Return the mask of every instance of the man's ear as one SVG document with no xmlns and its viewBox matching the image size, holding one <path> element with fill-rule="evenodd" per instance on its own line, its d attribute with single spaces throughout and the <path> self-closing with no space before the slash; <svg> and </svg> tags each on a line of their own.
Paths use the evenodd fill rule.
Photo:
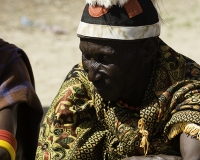
<svg viewBox="0 0 200 160">
<path fill-rule="evenodd" d="M 140 52 L 143 63 L 149 63 L 155 58 L 158 51 L 158 38 L 156 37 L 153 37 L 149 38 L 145 40 L 142 43 L 141 41 L 141 45 L 139 51 Z"/>
</svg>

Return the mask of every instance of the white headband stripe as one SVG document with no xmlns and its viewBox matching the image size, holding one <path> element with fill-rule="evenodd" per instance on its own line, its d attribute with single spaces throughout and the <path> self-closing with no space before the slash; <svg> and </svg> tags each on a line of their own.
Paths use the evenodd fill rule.
<svg viewBox="0 0 200 160">
<path fill-rule="evenodd" d="M 77 32 L 77 35 L 83 37 L 102 38 L 108 39 L 125 40 L 131 40 L 142 39 L 151 37 L 155 37 L 160 35 L 160 24 L 159 22 L 151 25 L 139 26 L 130 26 L 127 27 L 123 26 L 113 26 L 107 25 L 89 24 L 84 22 L 80 22 Z"/>
</svg>

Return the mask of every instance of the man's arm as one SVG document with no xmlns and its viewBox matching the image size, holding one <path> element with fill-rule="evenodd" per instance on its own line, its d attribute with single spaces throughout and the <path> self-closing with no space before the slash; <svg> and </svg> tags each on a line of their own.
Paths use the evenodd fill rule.
<svg viewBox="0 0 200 160">
<path fill-rule="evenodd" d="M 183 160 L 200 160 L 200 140 L 196 139 L 196 138 L 186 134 L 187 133 L 182 133 L 180 137 L 180 149 Z"/>
<path fill-rule="evenodd" d="M 17 127 L 17 112 L 16 108 L 17 108 L 16 106 L 12 106 L 7 108 L 6 108 L 0 111 L 0 128 L 1 130 L 5 130 L 9 132 L 15 136 Z M 7 150 L 1 147 L 0 148 L 0 159 L 3 160 L 8 160 L 10 159 L 10 155 Z"/>
</svg>

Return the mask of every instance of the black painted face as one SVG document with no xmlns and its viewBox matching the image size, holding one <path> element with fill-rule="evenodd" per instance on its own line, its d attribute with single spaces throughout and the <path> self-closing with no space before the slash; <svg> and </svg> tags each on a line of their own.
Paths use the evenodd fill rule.
<svg viewBox="0 0 200 160">
<path fill-rule="evenodd" d="M 88 73 L 88 79 L 93 83 L 95 91 L 99 93 L 103 99 L 111 101 L 116 100 L 126 94 L 129 87 L 136 83 L 137 83 L 140 72 L 139 67 L 140 69 L 141 60 L 137 53 L 137 47 L 134 43 L 110 41 L 94 40 L 84 39 L 80 39 L 80 49 L 82 52 L 82 61 L 84 70 Z"/>
</svg>

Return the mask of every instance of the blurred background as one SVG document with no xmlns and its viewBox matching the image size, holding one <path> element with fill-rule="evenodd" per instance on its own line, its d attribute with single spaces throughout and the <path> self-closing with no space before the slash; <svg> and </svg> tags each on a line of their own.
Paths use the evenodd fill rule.
<svg viewBox="0 0 200 160">
<path fill-rule="evenodd" d="M 0 0 L 0 30 L 1 38 L 22 48 L 27 54 L 30 60 L 34 73 L 36 85 L 36 91 L 42 103 L 43 107 L 49 107 L 52 101 L 56 95 L 66 75 L 75 64 L 81 61 L 81 54 L 79 50 L 79 39 L 76 35 L 76 32 L 81 16 L 85 4 L 85 0 Z M 183 0 L 179 1 L 175 0 L 159 0 L 159 8 L 161 16 L 164 21 L 162 25 L 161 38 L 176 51 L 189 57 L 200 63 L 200 0 Z"/>
</svg>

